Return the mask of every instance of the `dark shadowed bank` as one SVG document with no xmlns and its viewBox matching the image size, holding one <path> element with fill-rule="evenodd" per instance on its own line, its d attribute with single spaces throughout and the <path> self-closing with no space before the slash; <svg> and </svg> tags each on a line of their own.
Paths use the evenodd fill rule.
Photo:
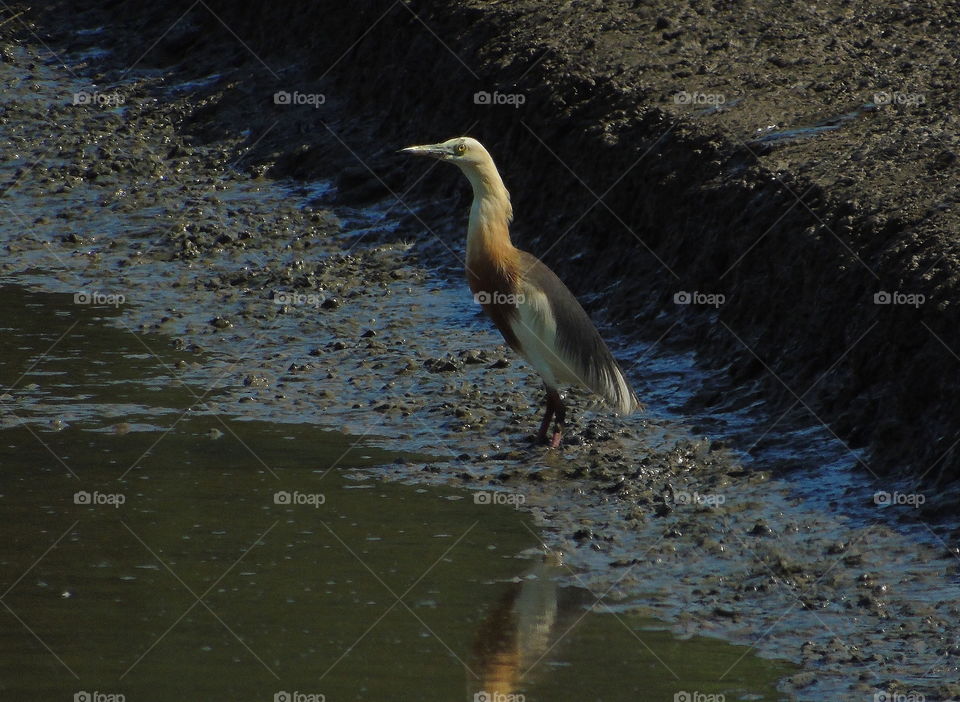
<svg viewBox="0 0 960 702">
<path fill-rule="evenodd" d="M 598 314 L 627 334 L 697 350 L 703 363 L 722 370 L 694 399 L 696 406 L 742 407 L 764 398 L 784 423 L 825 423 L 852 449 L 867 448 L 860 462 L 866 471 L 897 474 L 939 487 L 943 507 L 956 502 L 960 427 L 957 225 L 958 105 L 956 39 L 960 14 L 945 5 L 917 3 L 884 8 L 834 0 L 813 5 L 740 2 L 579 2 L 434 0 L 430 2 L 134 2 L 62 3 L 50 12 L 88 12 L 80 27 L 105 10 L 131 27 L 129 45 L 111 48 L 132 63 L 221 78 L 203 97 L 188 127 L 200 137 L 248 131 L 252 150 L 242 163 L 280 176 L 336 178 L 343 201 L 358 203 L 393 191 L 421 214 L 396 208 L 426 260 L 454 269 L 469 195 L 463 182 L 441 166 L 417 181 L 426 167 L 394 155 L 397 148 L 469 132 L 490 148 L 514 197 L 517 244 L 542 256 Z M 324 102 L 289 119 L 289 102 L 320 94 Z"/>
</svg>

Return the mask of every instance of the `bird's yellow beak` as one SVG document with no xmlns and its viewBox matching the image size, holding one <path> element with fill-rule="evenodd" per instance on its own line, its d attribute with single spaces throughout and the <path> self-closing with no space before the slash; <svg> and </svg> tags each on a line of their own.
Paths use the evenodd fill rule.
<svg viewBox="0 0 960 702">
<path fill-rule="evenodd" d="M 452 147 L 442 143 L 438 144 L 411 146 L 402 149 L 398 152 L 416 155 L 428 156 L 440 159 L 454 155 Z"/>
</svg>

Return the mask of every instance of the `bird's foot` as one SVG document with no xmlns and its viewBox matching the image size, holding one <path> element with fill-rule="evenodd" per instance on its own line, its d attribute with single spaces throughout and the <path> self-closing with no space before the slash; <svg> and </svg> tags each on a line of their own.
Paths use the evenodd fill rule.
<svg viewBox="0 0 960 702">
<path fill-rule="evenodd" d="M 529 440 L 531 444 L 545 446 L 551 448 L 557 448 L 561 443 L 562 436 L 561 432 L 558 431 L 548 436 L 547 433 L 539 433 L 535 436 L 531 436 Z"/>
</svg>

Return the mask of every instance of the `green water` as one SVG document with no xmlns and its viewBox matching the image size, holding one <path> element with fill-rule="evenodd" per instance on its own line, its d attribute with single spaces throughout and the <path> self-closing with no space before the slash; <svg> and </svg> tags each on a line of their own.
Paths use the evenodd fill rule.
<svg viewBox="0 0 960 702">
<path fill-rule="evenodd" d="M 567 569 L 544 562 L 528 515 L 507 506 L 475 504 L 471 493 L 452 488 L 411 486 L 368 479 L 363 470 L 402 457 L 374 437 L 356 438 L 311 423 L 280 424 L 210 415 L 203 409 L 202 358 L 177 350 L 162 336 L 137 338 L 117 324 L 115 308 L 74 305 L 71 297 L 0 286 L 0 427 L 0 616 L 0 689 L 3 699 L 250 700 L 510 700 L 647 700 L 672 700 L 679 691 L 726 695 L 726 699 L 782 699 L 775 683 L 794 668 L 752 656 L 747 649 L 704 638 L 678 639 L 665 630 L 668 623 L 592 608 L 599 594 L 557 584 Z"/>
</svg>

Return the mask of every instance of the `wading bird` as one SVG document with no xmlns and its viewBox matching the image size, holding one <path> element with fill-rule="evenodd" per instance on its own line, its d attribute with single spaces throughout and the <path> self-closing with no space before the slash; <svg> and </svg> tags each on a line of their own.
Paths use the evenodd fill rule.
<svg viewBox="0 0 960 702">
<path fill-rule="evenodd" d="M 551 418 L 555 420 L 550 446 L 559 447 L 565 422 L 565 408 L 558 388 L 561 384 L 582 385 L 600 396 L 620 414 L 625 415 L 641 407 L 622 371 L 579 302 L 558 277 L 536 257 L 513 246 L 508 230 L 513 216 L 510 198 L 491 156 L 479 142 L 469 137 L 459 137 L 437 144 L 406 147 L 401 153 L 429 156 L 458 166 L 472 184 L 474 197 L 470 213 L 467 237 L 466 273 L 473 296 L 501 332 L 507 344 L 528 361 L 541 376 L 546 390 L 546 409 L 538 434 L 539 441 L 546 443 Z"/>
</svg>

